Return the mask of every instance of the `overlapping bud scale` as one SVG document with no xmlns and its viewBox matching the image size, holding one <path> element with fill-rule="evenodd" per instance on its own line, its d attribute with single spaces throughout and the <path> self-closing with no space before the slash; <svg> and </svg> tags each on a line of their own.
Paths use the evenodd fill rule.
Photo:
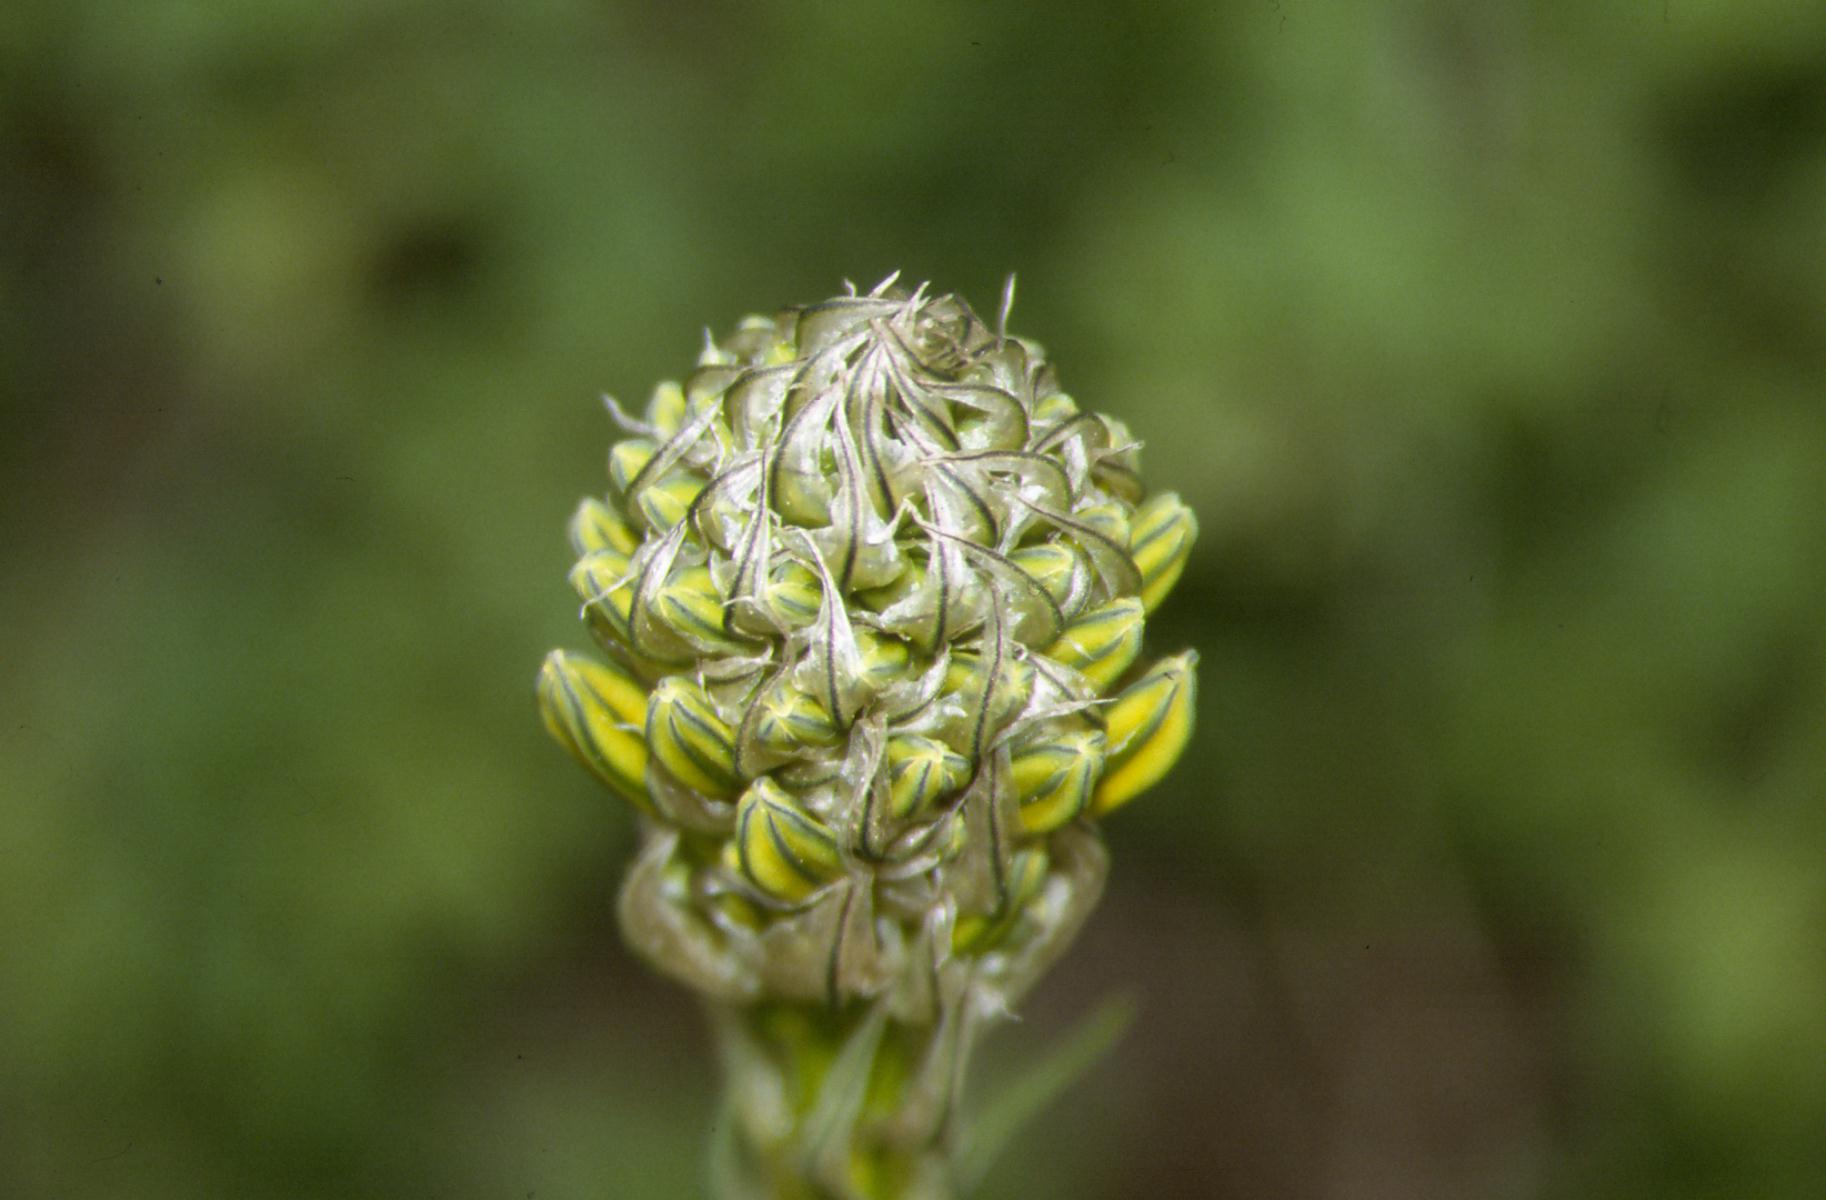
<svg viewBox="0 0 1826 1200">
<path fill-rule="evenodd" d="M 1072 935 L 1101 886 L 1103 857 L 1092 823 L 1158 781 L 1185 747 L 1192 718 L 1195 654 L 1140 664 L 1145 621 L 1178 579 L 1197 528 L 1192 512 L 1172 494 L 1144 494 L 1136 444 L 1119 421 L 1078 409 L 1038 347 L 979 320 L 961 300 L 883 287 L 743 323 L 706 349 L 684 384 L 661 384 L 641 417 L 612 410 L 629 435 L 609 452 L 610 494 L 582 502 L 568 528 L 578 559 L 569 577 L 607 662 L 554 651 L 539 674 L 539 705 L 553 737 L 645 817 L 647 849 L 622 895 L 629 939 L 662 969 L 720 1000 L 884 1000 L 900 1021 L 936 1020 L 959 972 L 1009 1002 Z"/>
</svg>

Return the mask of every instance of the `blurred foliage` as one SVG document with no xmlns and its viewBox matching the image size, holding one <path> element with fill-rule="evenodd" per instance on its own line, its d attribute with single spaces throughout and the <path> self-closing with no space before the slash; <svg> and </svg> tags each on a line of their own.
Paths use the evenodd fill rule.
<svg viewBox="0 0 1826 1200">
<path fill-rule="evenodd" d="M 343 0 L 16 0 L 0 9 L 0 671 L 0 1193 L 21 1196 L 684 1196 L 698 1193 L 714 1070 L 692 1012 L 618 950 L 608 906 L 630 827 L 537 729 L 530 679 L 548 645 L 579 643 L 560 527 L 577 495 L 601 487 L 604 389 L 629 399 L 689 366 L 698 329 L 902 269 L 991 308 L 1005 272 L 1021 274 L 1015 328 L 1048 344 L 1073 392 L 1147 438 L 1149 478 L 1188 497 L 1205 528 L 1191 571 L 1157 624 L 1205 655 L 1204 711 L 1192 763 L 1114 826 L 1117 886 L 1065 981 L 1002 1046 L 1029 1054 L 1116 982 L 1138 986 L 1142 1018 L 1123 1049 L 1017 1142 L 988 1195 L 1818 1196 L 1826 1184 L 1826 220 L 1826 15 L 1790 1 L 1049 4 Z"/>
</svg>

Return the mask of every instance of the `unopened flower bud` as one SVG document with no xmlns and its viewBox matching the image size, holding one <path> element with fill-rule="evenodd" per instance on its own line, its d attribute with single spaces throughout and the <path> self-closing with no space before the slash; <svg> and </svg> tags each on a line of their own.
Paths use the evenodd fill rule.
<svg viewBox="0 0 1826 1200">
<path fill-rule="evenodd" d="M 1103 767 L 1106 738 L 1102 733 L 1086 728 L 1037 741 L 1014 752 L 1010 764 L 1010 778 L 1020 805 L 1019 814 L 1023 830 L 1030 835 L 1046 834 L 1080 815 L 1087 808 L 1094 783 Z"/>
<path fill-rule="evenodd" d="M 962 953 L 981 954 L 993 949 L 1007 937 L 1021 916 L 1023 908 L 1035 897 L 1045 882 L 1049 858 L 1044 849 L 1037 846 L 1022 851 L 1014 856 L 999 906 L 994 912 L 965 914 L 958 919 L 953 936 L 953 950 Z"/>
<path fill-rule="evenodd" d="M 677 434 L 684 424 L 687 416 L 688 404 L 683 388 L 677 383 L 669 381 L 660 384 L 656 387 L 649 401 L 646 418 L 656 435 L 664 439 L 669 439 Z"/>
<path fill-rule="evenodd" d="M 630 555 L 639 545 L 639 537 L 623 518 L 599 499 L 590 498 L 581 502 L 570 523 L 568 531 L 573 550 L 581 557 L 602 550 L 613 550 L 624 556 Z"/>
<path fill-rule="evenodd" d="M 627 646 L 631 641 L 630 611 L 633 599 L 629 576 L 630 561 L 626 553 L 607 547 L 602 547 L 584 554 L 571 569 L 569 579 L 574 590 L 583 602 L 586 619 L 599 638 Z"/>
<path fill-rule="evenodd" d="M 667 632 L 686 646 L 691 657 L 724 654 L 739 654 L 746 648 L 752 650 L 752 644 L 730 634 L 727 627 L 726 604 L 716 588 L 706 567 L 696 566 L 675 571 L 669 580 L 656 591 L 650 607 L 653 619 L 662 624 Z"/>
<path fill-rule="evenodd" d="M 769 769 L 813 749 L 834 745 L 842 733 L 825 707 L 812 697 L 792 686 L 789 680 L 780 679 L 760 692 L 749 710 L 739 734 L 737 746 L 741 767 L 747 774 Z"/>
<path fill-rule="evenodd" d="M 717 713 L 703 689 L 676 675 L 661 680 L 651 695 L 645 729 L 646 739 L 654 759 L 682 784 L 706 796 L 720 798 L 733 796 L 740 784 L 735 764 L 733 732 Z"/>
<path fill-rule="evenodd" d="M 648 754 L 641 732 L 646 717 L 647 695 L 639 683 L 615 668 L 553 650 L 540 670 L 537 692 L 541 714 L 549 732 L 586 767 L 617 794 L 647 813 L 654 811 L 644 783 Z"/>
<path fill-rule="evenodd" d="M 733 864 L 748 881 L 770 896 L 787 903 L 797 903 L 841 874 L 842 864 L 832 831 L 800 807 L 790 794 L 767 777 L 758 778 L 738 802 L 734 837 L 731 844 Z"/>
<path fill-rule="evenodd" d="M 1100 817 L 1125 803 L 1158 781 L 1176 763 L 1190 736 L 1195 695 L 1196 652 L 1190 651 L 1160 662 L 1126 690 L 1107 713 L 1108 750 L 1105 771 L 1093 796 L 1092 811 Z"/>
<path fill-rule="evenodd" d="M 1037 345 L 982 320 L 958 298 L 888 283 L 741 323 L 725 338 L 708 337 L 689 376 L 657 387 L 638 418 L 608 403 L 628 435 L 609 451 L 607 493 L 579 504 L 567 530 L 578 558 L 570 577 L 589 627 L 614 666 L 554 652 L 538 675 L 539 707 L 554 738 L 643 814 L 641 854 L 622 891 L 619 914 L 629 943 L 673 977 L 731 1009 L 767 1050 L 734 1058 L 763 1080 L 743 1095 L 774 1106 L 743 1129 L 799 1195 L 945 1195 L 938 1158 L 951 1089 L 979 1017 L 1008 1009 L 1074 935 L 1100 892 L 1107 862 L 1097 821 L 1159 781 L 1187 746 L 1194 707 L 1194 653 L 1150 663 L 1142 656 L 1146 620 L 1182 575 L 1198 523 L 1177 496 L 1145 492 L 1138 443 L 1123 422 L 1080 407 Z M 890 1188 L 857 1183 L 874 1170 L 908 1173 Z"/>
<path fill-rule="evenodd" d="M 1135 660 L 1141 648 L 1145 613 L 1143 602 L 1133 597 L 1125 597 L 1088 611 L 1067 626 L 1056 641 L 1044 651 L 1048 657 L 1080 672 L 1101 691 L 1110 688 Z"/>
<path fill-rule="evenodd" d="M 1196 517 L 1175 493 L 1165 493 L 1150 500 L 1137 510 L 1132 525 L 1130 552 L 1142 576 L 1141 599 L 1147 611 L 1152 612 L 1165 598 L 1181 575 L 1197 532 Z"/>
<path fill-rule="evenodd" d="M 1051 599 L 1060 613 L 1069 619 L 1080 608 L 1090 586 L 1089 564 L 1081 553 L 1061 542 L 1047 542 L 1014 550 L 1008 557 L 1011 564 L 1034 580 Z"/>
<path fill-rule="evenodd" d="M 904 819 L 935 809 L 940 802 L 952 795 L 968 781 L 972 763 L 941 742 L 914 734 L 902 734 L 891 739 L 887 746 L 891 811 L 896 818 Z"/>
</svg>

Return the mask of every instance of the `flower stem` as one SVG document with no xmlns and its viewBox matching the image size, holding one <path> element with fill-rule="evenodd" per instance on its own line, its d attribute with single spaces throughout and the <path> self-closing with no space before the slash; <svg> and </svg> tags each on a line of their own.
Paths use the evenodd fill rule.
<svg viewBox="0 0 1826 1200">
<path fill-rule="evenodd" d="M 724 1068 L 731 1146 L 718 1184 L 729 1200 L 950 1200 L 957 1195 L 952 1179 L 953 1146 L 959 1142 L 954 1101 L 973 1028 L 962 1008 L 955 1008 L 935 1025 L 915 1025 L 892 1019 L 881 1004 L 853 1003 L 839 1010 L 808 1003 L 777 1002 L 743 1007 L 713 1006 L 713 1023 Z"/>
</svg>

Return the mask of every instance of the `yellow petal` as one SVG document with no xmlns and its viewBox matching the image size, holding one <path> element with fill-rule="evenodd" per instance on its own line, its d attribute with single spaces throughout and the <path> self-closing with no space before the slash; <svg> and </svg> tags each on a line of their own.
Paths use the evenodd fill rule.
<svg viewBox="0 0 1826 1200">
<path fill-rule="evenodd" d="M 1108 749 L 1105 772 L 1092 797 L 1092 813 L 1101 816 L 1129 801 L 1163 777 L 1179 758 L 1189 740 L 1194 718 L 1196 652 L 1191 651 L 1159 662 L 1122 694 L 1107 714 Z"/>
<path fill-rule="evenodd" d="M 647 705 L 646 693 L 639 683 L 614 667 L 554 650 L 546 659 L 539 673 L 537 692 L 542 719 L 550 734 L 597 777 L 644 812 L 654 812 L 644 781 L 649 752 L 640 731 Z"/>
<path fill-rule="evenodd" d="M 1010 762 L 1010 781 L 1019 802 L 1019 819 L 1023 830 L 1031 836 L 1049 832 L 1076 818 L 1088 806 L 1093 784 L 1103 766 L 1105 739 L 1102 733 L 1086 730 L 1066 734 L 1016 750 Z"/>
<path fill-rule="evenodd" d="M 631 555 L 639 543 L 639 537 L 622 517 L 600 499 L 592 497 L 582 501 L 571 519 L 568 529 L 570 541 L 575 551 L 581 556 L 607 549 L 617 551 L 623 555 Z"/>
<path fill-rule="evenodd" d="M 832 831 L 802 808 L 786 790 L 764 776 L 747 790 L 738 803 L 733 844 L 736 862 L 742 875 L 767 894 L 795 904 L 842 873 L 842 863 Z"/>
<path fill-rule="evenodd" d="M 706 486 L 706 481 L 688 472 L 674 472 L 655 483 L 642 486 L 632 498 L 635 508 L 648 528 L 657 533 L 666 532 L 682 520 L 693 503 Z"/>
<path fill-rule="evenodd" d="M 740 783 L 735 769 L 732 732 L 717 714 L 702 688 L 677 675 L 662 679 L 652 693 L 645 730 L 649 750 L 674 778 L 684 785 L 712 798 L 727 798 L 735 793 Z"/>
<path fill-rule="evenodd" d="M 968 782 L 971 766 L 970 761 L 940 741 L 913 734 L 903 734 L 890 738 L 886 750 L 889 780 L 890 812 L 900 820 L 928 810 Z"/>
<path fill-rule="evenodd" d="M 1169 593 L 1180 577 L 1197 533 L 1197 521 L 1191 510 L 1174 493 L 1165 493 L 1151 499 L 1136 512 L 1132 525 L 1130 552 L 1142 576 L 1141 598 L 1147 612 L 1153 612 Z"/>
<path fill-rule="evenodd" d="M 1047 656 L 1084 674 L 1100 692 L 1106 692 L 1133 662 L 1141 648 L 1145 618 L 1144 602 L 1135 598 L 1123 598 L 1092 609 L 1070 623 L 1055 642 L 1044 651 Z"/>
<path fill-rule="evenodd" d="M 672 438 L 684 424 L 688 408 L 686 397 L 682 387 L 676 382 L 669 381 L 658 384 L 650 399 L 646 416 L 648 422 L 661 438 Z"/>
<path fill-rule="evenodd" d="M 609 452 L 609 473 L 611 481 L 617 491 L 625 497 L 630 484 L 654 457 L 658 447 L 650 440 L 643 438 L 629 438 L 616 443 Z"/>
</svg>

